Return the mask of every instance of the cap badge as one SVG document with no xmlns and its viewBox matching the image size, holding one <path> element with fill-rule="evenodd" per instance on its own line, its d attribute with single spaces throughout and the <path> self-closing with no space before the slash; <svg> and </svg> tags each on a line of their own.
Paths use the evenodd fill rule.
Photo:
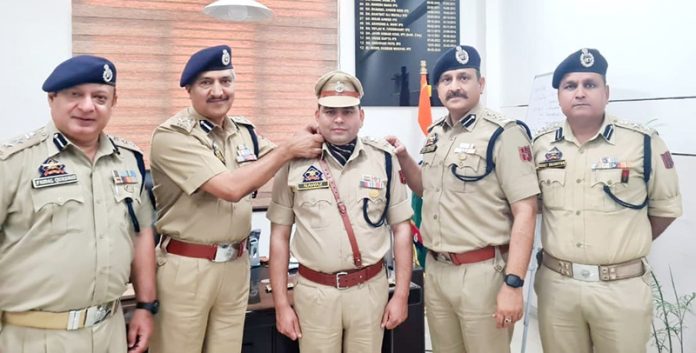
<svg viewBox="0 0 696 353">
<path fill-rule="evenodd" d="M 104 64 L 104 69 L 102 77 L 105 82 L 111 82 L 111 81 L 113 78 L 113 72 L 110 68 L 108 64 Z"/>
<path fill-rule="evenodd" d="M 469 54 L 462 47 L 458 46 L 457 45 L 456 50 L 455 57 L 458 62 L 464 65 L 468 63 L 469 61 Z"/>
<path fill-rule="evenodd" d="M 593 54 L 589 52 L 587 48 L 583 48 L 580 57 L 580 61 L 581 65 L 587 68 L 593 66 L 594 62 L 594 58 Z"/>
<path fill-rule="evenodd" d="M 222 57 L 221 58 L 222 64 L 226 66 L 230 64 L 230 60 L 231 58 L 229 52 L 226 50 L 228 49 L 223 49 Z"/>
<path fill-rule="evenodd" d="M 335 85 L 335 90 L 337 93 L 341 93 L 345 91 L 345 84 L 341 81 L 337 81 Z"/>
</svg>

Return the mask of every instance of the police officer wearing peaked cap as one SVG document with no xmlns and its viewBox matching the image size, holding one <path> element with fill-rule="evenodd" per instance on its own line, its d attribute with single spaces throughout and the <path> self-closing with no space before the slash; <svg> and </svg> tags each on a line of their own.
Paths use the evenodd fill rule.
<svg viewBox="0 0 696 353">
<path fill-rule="evenodd" d="M 45 127 L 0 144 L 0 283 L 9 284 L 0 286 L 0 352 L 46 352 L 144 352 L 147 347 L 157 306 L 154 277 L 155 267 L 151 201 L 143 189 L 144 169 L 141 152 L 131 142 L 103 133 L 116 101 L 116 69 L 113 63 L 102 57 L 83 55 L 66 60 L 56 67 L 42 86 L 47 93 L 52 119 Z M 131 320 L 128 335 L 119 301 L 130 278 L 134 283 L 138 304 Z"/>
<path fill-rule="evenodd" d="M 293 161 L 280 170 L 274 181 L 272 200 L 267 216 L 271 222 L 271 280 L 276 311 L 276 326 L 279 331 L 294 340 L 299 338 L 300 352 L 380 352 L 384 328 L 393 329 L 407 317 L 407 301 L 411 272 L 411 233 L 408 221 L 412 213 L 405 186 L 399 179 L 399 166 L 388 143 L 382 139 L 357 136 L 365 117 L 359 103 L 363 93 L 361 82 L 352 75 L 337 70 L 324 74 L 315 85 L 318 107 L 315 115 L 319 132 L 325 139 L 321 158 Z M 383 260 L 390 247 L 390 228 L 393 233 L 396 264 L 396 287 L 393 297 L 387 303 L 388 287 Z M 294 290 L 294 307 L 290 305 L 286 289 L 289 252 L 300 262 L 298 283 Z M 345 205 L 345 218 L 339 209 L 339 198 Z M 294 223 L 296 230 L 291 242 L 290 233 Z"/>
<path fill-rule="evenodd" d="M 434 65 L 432 79 L 440 99 L 449 113 L 432 124 L 422 150 L 422 168 L 411 158 L 403 145 L 394 137 L 387 137 L 394 146 L 410 188 L 423 199 L 421 232 L 424 244 L 430 250 L 426 259 L 425 302 L 433 348 L 433 352 L 509 352 L 513 325 L 523 314 L 522 286 L 531 252 L 536 211 L 536 196 L 539 191 L 531 153 L 530 141 L 524 128 L 479 103 L 486 82 L 480 71 L 481 58 L 477 50 L 471 46 L 461 45 L 446 50 Z"/>
<path fill-rule="evenodd" d="M 541 338 L 544 352 L 611 353 L 646 352 L 652 318 L 652 296 L 649 269 L 646 258 L 652 243 L 682 211 L 677 175 L 671 155 L 664 142 L 652 129 L 608 115 L 605 110 L 609 97 L 609 88 L 606 81 L 608 62 L 598 50 L 583 48 L 569 55 L 554 71 L 552 86 L 558 89 L 558 100 L 566 120 L 543 129 L 535 138 L 533 149 L 542 195 L 542 244 L 544 248 L 535 284 L 538 300 L 538 309 Z"/>
<path fill-rule="evenodd" d="M 225 44 L 200 50 L 191 56 L 181 74 L 180 85 L 186 89 L 192 104 L 164 122 L 153 133 L 151 148 L 151 164 L 158 211 L 157 230 L 164 237 L 159 247 L 157 280 L 163 309 L 157 320 L 151 352 L 156 353 L 241 352 L 242 336 L 249 289 L 249 260 L 245 250 L 245 241 L 251 229 L 251 193 L 265 184 L 284 163 L 296 157 L 315 157 L 320 151 L 321 138 L 309 126 L 278 147 L 260 135 L 245 117 L 227 115 L 234 101 L 236 76 L 232 63 L 232 49 Z"/>
</svg>

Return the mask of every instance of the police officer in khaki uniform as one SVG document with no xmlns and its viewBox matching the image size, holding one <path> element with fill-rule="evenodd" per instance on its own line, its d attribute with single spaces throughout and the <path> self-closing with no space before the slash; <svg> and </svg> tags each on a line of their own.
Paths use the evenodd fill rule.
<svg viewBox="0 0 696 353">
<path fill-rule="evenodd" d="M 155 311 L 155 260 L 152 224 L 152 203 L 143 188 L 144 169 L 141 152 L 131 142 L 103 133 L 116 102 L 116 67 L 106 58 L 84 55 L 69 59 L 56 67 L 42 86 L 47 93 L 52 119 L 46 126 L 0 145 L 0 331 L 0 352 L 83 352 L 106 353 L 145 352 L 154 322 L 150 310 Z M 135 310 L 127 336 L 119 299 L 126 289 L 130 277 L 133 281 L 139 306 L 149 310 Z"/>
<path fill-rule="evenodd" d="M 186 88 L 193 106 L 182 110 L 159 126 L 153 134 L 151 160 L 158 214 L 157 230 L 163 237 L 157 278 L 163 310 L 157 321 L 151 352 L 157 353 L 237 352 L 241 350 L 243 328 L 249 288 L 249 263 L 244 244 L 251 227 L 251 193 L 268 181 L 283 164 L 294 157 L 310 158 L 319 154 L 322 138 L 305 130 L 278 147 L 255 133 L 253 125 L 242 117 L 231 117 L 227 115 L 234 98 L 235 73 L 232 66 L 230 46 L 221 45 L 204 49 L 192 55 L 182 73 L 180 86 Z"/>
<path fill-rule="evenodd" d="M 279 331 L 294 340 L 299 338 L 300 350 L 304 352 L 380 353 L 384 328 L 392 329 L 406 319 L 412 259 L 410 227 L 408 221 L 412 215 L 405 185 L 400 182 L 398 162 L 393 157 L 393 149 L 386 141 L 370 138 L 357 138 L 365 115 L 359 103 L 363 93 L 361 83 L 353 76 L 341 71 L 332 71 L 322 76 L 314 87 L 319 102 L 315 115 L 320 133 L 326 141 L 321 158 L 289 162 L 275 177 L 272 200 L 267 215 L 272 224 L 271 237 L 271 279 L 276 310 L 276 324 Z M 393 234 L 396 265 L 396 289 L 388 304 L 388 284 L 382 260 L 390 249 L 390 227 Z M 286 288 L 289 251 L 300 262 L 298 283 L 294 290 L 294 310 L 290 305 Z M 290 242 L 291 227 L 296 224 L 295 235 Z"/>
<path fill-rule="evenodd" d="M 649 281 L 649 268 L 645 259 L 653 242 L 682 211 L 676 171 L 670 153 L 662 139 L 656 133 L 637 124 L 621 121 L 605 113 L 610 91 L 606 83 L 607 60 L 595 49 L 582 49 L 567 57 L 554 71 L 552 86 L 558 90 L 559 103 L 567 121 L 542 130 L 535 139 L 533 147 L 543 199 L 542 243 L 544 248 L 541 266 L 537 274 L 536 289 L 538 296 L 540 330 L 544 352 L 598 353 L 629 353 L 646 352 L 652 317 L 652 296 Z"/>
<path fill-rule="evenodd" d="M 396 138 L 388 138 L 395 147 L 410 188 L 423 198 L 422 236 L 429 253 L 426 260 L 425 287 L 425 303 L 434 352 L 508 352 L 514 323 L 523 316 L 523 299 L 522 286 L 531 253 L 536 212 L 536 196 L 539 192 L 531 151 L 530 140 L 523 127 L 480 105 L 479 101 L 486 82 L 480 74 L 480 55 L 472 46 L 458 46 L 448 50 L 438 59 L 431 77 L 441 100 L 450 113 L 430 126 L 425 146 L 420 150 L 424 158 L 420 168 Z"/>
</svg>

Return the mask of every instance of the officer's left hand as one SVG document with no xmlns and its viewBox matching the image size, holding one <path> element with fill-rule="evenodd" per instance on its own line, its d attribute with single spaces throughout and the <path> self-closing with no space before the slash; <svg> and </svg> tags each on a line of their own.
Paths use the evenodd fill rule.
<svg viewBox="0 0 696 353">
<path fill-rule="evenodd" d="M 494 317 L 496 321 L 496 328 L 508 328 L 514 326 L 515 322 L 521 319 L 523 315 L 523 297 L 522 288 L 513 288 L 507 285 L 503 284 L 497 296 L 497 305 Z"/>
<path fill-rule="evenodd" d="M 127 339 L 129 353 L 144 353 L 147 349 L 149 345 L 149 341 L 153 330 L 153 316 L 149 311 L 141 309 L 135 309 L 133 315 L 130 321 Z"/>
<path fill-rule="evenodd" d="M 390 330 L 396 327 L 407 319 L 408 313 L 407 298 L 398 297 L 394 296 L 389 301 L 385 309 L 382 320 L 381 325 L 382 328 L 385 328 Z"/>
</svg>

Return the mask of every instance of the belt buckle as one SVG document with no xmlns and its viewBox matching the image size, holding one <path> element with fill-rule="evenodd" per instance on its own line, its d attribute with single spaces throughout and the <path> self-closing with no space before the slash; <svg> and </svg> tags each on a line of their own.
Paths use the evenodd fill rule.
<svg viewBox="0 0 696 353">
<path fill-rule="evenodd" d="M 344 271 L 343 271 L 335 274 L 336 282 L 336 288 L 339 289 L 345 289 L 349 287 L 342 287 L 340 284 L 340 278 L 348 274 L 348 272 Z"/>
<path fill-rule="evenodd" d="M 235 258 L 236 253 L 236 249 L 234 248 L 232 244 L 226 243 L 228 244 L 218 244 L 216 247 L 216 251 L 215 258 L 211 261 L 216 263 L 223 262 L 227 262 Z"/>
<path fill-rule="evenodd" d="M 596 282 L 600 280 L 599 275 L 599 266 L 595 265 L 590 265 L 572 263 L 573 276 L 572 277 L 577 280 L 589 282 Z"/>
</svg>

